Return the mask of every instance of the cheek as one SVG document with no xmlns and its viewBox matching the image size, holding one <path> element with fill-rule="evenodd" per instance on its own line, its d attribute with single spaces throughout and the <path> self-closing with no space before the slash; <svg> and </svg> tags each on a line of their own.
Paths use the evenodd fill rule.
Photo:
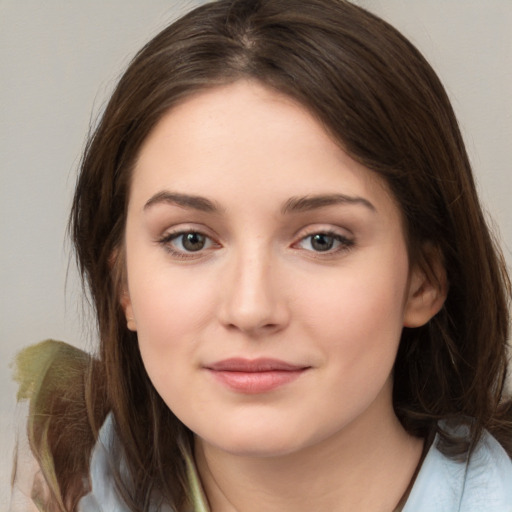
<svg viewBox="0 0 512 512">
<path fill-rule="evenodd" d="M 338 361 L 338 366 L 342 366 L 345 376 L 349 373 L 359 382 L 375 372 L 387 371 L 392 367 L 400 339 L 403 323 L 404 300 L 407 283 L 407 259 L 395 265 L 389 265 L 386 272 L 377 270 L 382 268 L 379 264 L 362 266 L 339 274 L 339 279 L 333 279 L 317 282 L 314 290 L 301 294 L 302 298 L 300 308 L 304 316 L 303 328 L 309 331 L 309 338 L 317 340 L 324 352 Z"/>
<path fill-rule="evenodd" d="M 197 362 L 197 350 L 201 343 L 201 335 L 208 316 L 208 307 L 212 306 L 207 293 L 208 287 L 196 288 L 186 281 L 182 282 L 174 278 L 168 280 L 161 277 L 157 283 L 148 282 L 132 288 L 135 299 L 134 312 L 137 323 L 137 337 L 143 363 L 150 380 L 157 391 L 168 407 L 180 417 L 183 410 L 187 411 L 188 405 L 192 399 L 190 395 L 193 394 L 194 403 L 198 404 L 201 400 L 200 393 L 190 385 L 189 373 Z"/>
<path fill-rule="evenodd" d="M 164 265 L 159 268 L 155 267 L 149 272 L 138 272 L 135 268 L 131 273 L 129 268 L 129 291 L 134 314 L 139 332 L 150 332 L 158 338 L 163 335 L 168 341 L 176 340 L 188 332 L 193 331 L 195 327 L 199 326 L 209 314 L 214 302 L 214 289 L 208 281 L 208 277 L 196 272 L 173 271 Z"/>
<path fill-rule="evenodd" d="M 404 307 L 404 301 L 406 277 L 378 274 L 347 272 L 347 275 L 340 278 L 327 280 L 323 283 L 316 283 L 315 290 L 300 294 L 301 298 L 301 308 L 312 323 L 323 327 L 326 331 L 334 334 L 339 331 L 355 334 L 359 331 L 362 335 L 366 332 L 383 329 L 384 331 L 391 326 L 401 325 Z"/>
<path fill-rule="evenodd" d="M 325 429 L 335 429 L 357 417 L 369 407 L 383 391 L 391 389 L 390 379 L 402 330 L 403 291 L 402 280 L 395 281 L 383 276 L 352 273 L 350 278 L 346 277 L 343 281 L 326 286 L 323 294 L 304 302 L 304 312 L 308 304 L 315 304 L 314 311 L 310 310 L 302 329 L 308 331 L 308 338 L 314 340 L 323 355 L 324 370 L 319 376 L 318 388 L 323 390 L 320 396 L 315 395 L 309 406 L 319 414 L 323 414 Z"/>
<path fill-rule="evenodd" d="M 195 351 L 200 344 L 201 333 L 211 318 L 215 301 L 212 292 L 214 288 L 203 279 L 200 284 L 198 277 L 194 278 L 181 272 L 172 272 L 167 268 L 153 268 L 150 276 L 137 273 L 136 269 L 131 273 L 129 285 L 134 317 L 136 321 L 139 346 L 144 364 L 150 378 L 159 392 L 165 391 L 171 380 L 178 379 L 187 366 L 185 363 L 193 363 Z"/>
</svg>

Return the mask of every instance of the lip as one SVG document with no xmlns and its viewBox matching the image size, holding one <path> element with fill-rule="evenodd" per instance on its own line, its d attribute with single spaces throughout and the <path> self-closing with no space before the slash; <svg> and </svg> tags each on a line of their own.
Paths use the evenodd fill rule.
<svg viewBox="0 0 512 512">
<path fill-rule="evenodd" d="M 252 359 L 238 358 L 232 358 L 206 365 L 205 368 L 215 379 L 234 391 L 247 394 L 256 394 L 269 392 L 281 387 L 297 379 L 311 367 L 307 366 L 297 365 L 282 360 L 267 358 Z"/>
</svg>

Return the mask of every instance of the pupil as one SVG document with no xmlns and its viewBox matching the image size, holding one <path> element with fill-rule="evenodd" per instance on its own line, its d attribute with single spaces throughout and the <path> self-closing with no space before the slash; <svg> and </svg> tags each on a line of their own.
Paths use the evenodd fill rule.
<svg viewBox="0 0 512 512">
<path fill-rule="evenodd" d="M 325 234 L 315 234 L 312 239 L 312 246 L 315 250 L 320 251 L 327 251 L 333 248 L 334 241 L 333 237 Z"/>
<path fill-rule="evenodd" d="M 204 247 L 205 243 L 205 237 L 198 233 L 190 233 L 183 235 L 183 241 L 182 239 L 183 246 L 186 250 L 191 251 L 199 251 Z"/>
</svg>

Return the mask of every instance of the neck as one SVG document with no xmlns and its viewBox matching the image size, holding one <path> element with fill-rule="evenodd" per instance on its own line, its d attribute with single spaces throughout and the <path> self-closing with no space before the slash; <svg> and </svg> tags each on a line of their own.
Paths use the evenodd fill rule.
<svg viewBox="0 0 512 512">
<path fill-rule="evenodd" d="M 209 444 L 200 439 L 196 439 L 195 454 L 199 472 L 212 512 L 298 512 L 314 510 L 320 512 L 341 512 L 359 510 L 370 512 L 392 512 L 407 489 L 421 456 L 423 441 L 407 434 L 392 411 L 392 407 L 388 407 L 386 416 L 371 408 L 365 414 L 329 438 L 289 454 L 272 457 L 249 457 L 230 453 Z"/>
</svg>

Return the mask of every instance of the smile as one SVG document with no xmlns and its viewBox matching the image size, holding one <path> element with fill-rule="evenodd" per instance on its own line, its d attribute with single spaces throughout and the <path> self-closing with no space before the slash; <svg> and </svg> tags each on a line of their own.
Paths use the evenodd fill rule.
<svg viewBox="0 0 512 512">
<path fill-rule="evenodd" d="M 210 372 L 214 378 L 232 390 L 240 393 L 251 394 L 257 394 L 269 392 L 274 390 L 297 379 L 311 367 L 307 366 L 301 366 L 295 365 L 279 360 L 262 358 L 262 359 L 251 360 L 240 358 L 233 358 L 214 363 L 204 368 Z"/>
</svg>

